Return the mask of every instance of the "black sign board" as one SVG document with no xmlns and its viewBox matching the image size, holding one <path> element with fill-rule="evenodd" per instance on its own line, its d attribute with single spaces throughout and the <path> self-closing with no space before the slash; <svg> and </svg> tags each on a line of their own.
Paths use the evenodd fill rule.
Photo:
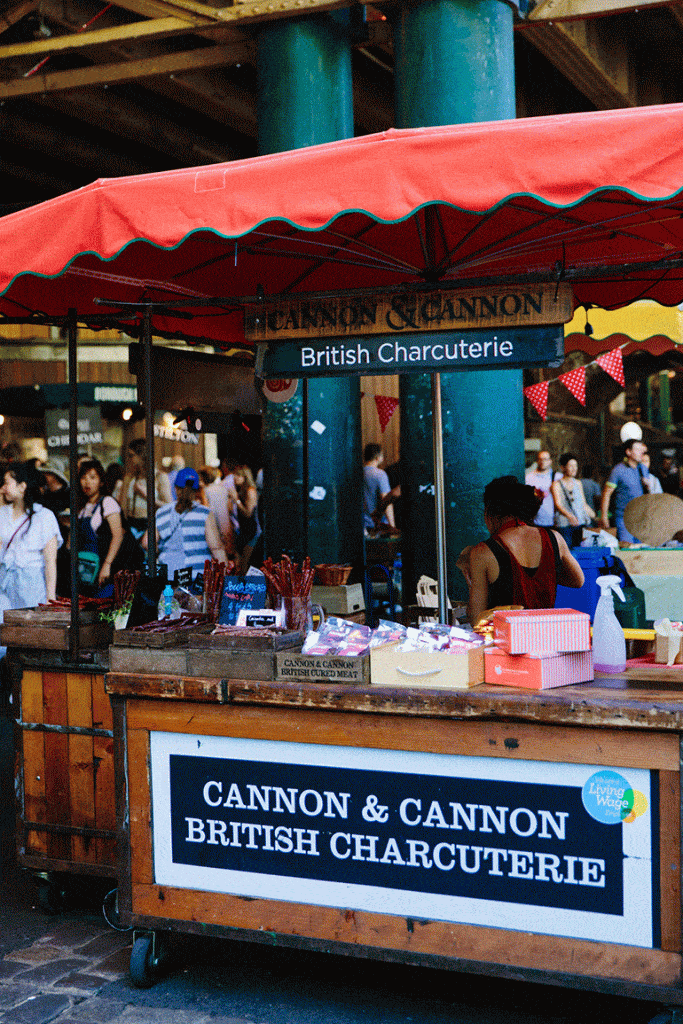
<svg viewBox="0 0 683 1024">
<path fill-rule="evenodd" d="M 564 332 L 561 324 L 544 327 L 453 332 L 435 332 L 428 335 L 376 335 L 360 338 L 292 340 L 268 344 L 258 344 L 255 374 L 263 379 L 301 378 L 393 374 L 412 372 L 446 372 L 482 369 L 509 369 L 561 365 L 564 357 Z"/>
<path fill-rule="evenodd" d="M 624 894 L 622 831 L 593 820 L 582 805 L 581 792 L 570 787 L 491 780 L 457 779 L 355 769 L 256 763 L 237 760 L 170 755 L 173 859 L 175 863 L 323 880 L 420 891 L 485 900 L 549 906 L 619 916 L 623 914 Z"/>
</svg>

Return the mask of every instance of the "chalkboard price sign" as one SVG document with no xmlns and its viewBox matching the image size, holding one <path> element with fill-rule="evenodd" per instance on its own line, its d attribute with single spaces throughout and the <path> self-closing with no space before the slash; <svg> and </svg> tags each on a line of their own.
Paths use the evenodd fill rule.
<svg viewBox="0 0 683 1024">
<path fill-rule="evenodd" d="M 218 620 L 219 623 L 232 625 L 236 624 L 239 613 L 242 609 L 263 609 L 266 605 L 266 587 L 265 578 L 260 575 L 242 577 L 230 576 L 225 579 Z"/>
</svg>

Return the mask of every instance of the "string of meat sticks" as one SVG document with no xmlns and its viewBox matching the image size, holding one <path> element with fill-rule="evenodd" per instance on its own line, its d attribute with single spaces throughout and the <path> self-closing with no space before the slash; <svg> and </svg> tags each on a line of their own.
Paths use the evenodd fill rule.
<svg viewBox="0 0 683 1024">
<path fill-rule="evenodd" d="M 280 563 L 273 563 L 272 558 L 267 558 L 262 566 L 262 570 L 272 591 L 281 595 L 286 598 L 299 597 L 307 600 L 310 594 L 315 574 L 315 568 L 311 568 L 310 558 L 307 556 L 303 561 L 301 569 L 287 555 L 283 555 Z"/>
</svg>

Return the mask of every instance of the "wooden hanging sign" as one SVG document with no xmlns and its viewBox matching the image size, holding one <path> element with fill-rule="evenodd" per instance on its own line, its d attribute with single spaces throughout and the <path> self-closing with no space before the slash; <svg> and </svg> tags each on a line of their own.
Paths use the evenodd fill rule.
<svg viewBox="0 0 683 1024">
<path fill-rule="evenodd" d="M 518 286 L 490 287 L 422 292 L 380 293 L 322 298 L 292 297 L 248 307 L 245 316 L 245 336 L 250 341 L 268 341 L 436 332 L 562 324 L 570 321 L 574 311 L 571 285 L 564 282 Z"/>
</svg>

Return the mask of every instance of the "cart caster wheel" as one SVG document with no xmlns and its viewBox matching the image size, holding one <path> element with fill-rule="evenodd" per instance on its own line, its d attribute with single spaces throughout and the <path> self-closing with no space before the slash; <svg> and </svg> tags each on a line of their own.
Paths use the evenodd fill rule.
<svg viewBox="0 0 683 1024">
<path fill-rule="evenodd" d="M 167 939 L 160 934 L 145 934 L 143 935 L 135 935 L 131 953 L 129 973 L 132 983 L 135 987 L 144 989 L 149 988 L 157 981 L 160 975 L 162 965 L 168 958 L 169 950 Z"/>
<path fill-rule="evenodd" d="M 130 977 L 133 984 L 136 988 L 146 989 L 153 985 L 156 977 L 153 958 L 153 941 L 151 936 L 143 936 L 135 940 L 132 948 L 130 960 Z"/>
</svg>

